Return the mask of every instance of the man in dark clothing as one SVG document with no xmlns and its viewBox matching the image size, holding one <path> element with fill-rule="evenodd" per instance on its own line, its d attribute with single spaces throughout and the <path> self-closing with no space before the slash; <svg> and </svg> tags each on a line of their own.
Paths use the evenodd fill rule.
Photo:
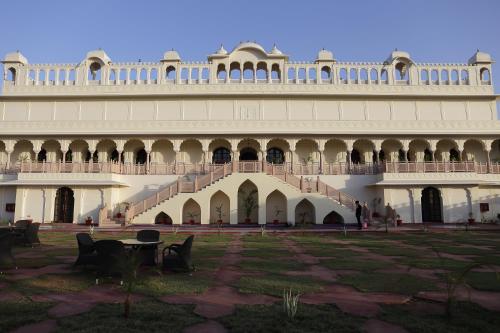
<svg viewBox="0 0 500 333">
<path fill-rule="evenodd" d="M 358 225 L 358 229 L 361 230 L 362 230 L 361 218 L 362 212 L 362 207 L 359 202 L 360 201 L 356 201 L 355 204 L 356 204 L 356 208 L 355 213 Z"/>
</svg>

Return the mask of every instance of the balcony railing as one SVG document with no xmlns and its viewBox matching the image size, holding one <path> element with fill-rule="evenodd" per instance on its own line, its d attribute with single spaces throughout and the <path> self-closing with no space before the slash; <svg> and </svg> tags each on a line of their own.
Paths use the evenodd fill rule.
<svg viewBox="0 0 500 333">
<path fill-rule="evenodd" d="M 300 175 L 372 175 L 384 173 L 455 173 L 459 172 L 484 174 L 488 173 L 500 174 L 500 163 L 458 162 L 390 162 L 355 164 L 347 162 L 295 164 L 288 163 L 280 164 L 271 164 L 260 161 L 238 161 L 231 166 L 233 172 L 250 173 L 257 173 L 264 172 L 275 175 L 281 175 L 285 173 Z M 222 164 L 202 163 L 183 163 L 159 164 L 155 163 L 145 164 L 139 164 L 108 162 L 39 162 L 25 161 L 9 166 L 4 165 L 0 166 L 0 174 L 31 173 L 110 173 L 128 175 L 163 175 L 206 174 L 214 171 L 219 168 Z"/>
</svg>

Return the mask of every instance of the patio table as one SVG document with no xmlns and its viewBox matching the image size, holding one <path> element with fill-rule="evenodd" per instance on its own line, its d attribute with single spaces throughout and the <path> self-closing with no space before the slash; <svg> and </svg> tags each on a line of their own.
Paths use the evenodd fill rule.
<svg viewBox="0 0 500 333">
<path fill-rule="evenodd" d="M 119 241 L 122 242 L 124 246 L 131 247 L 135 250 L 139 250 L 144 249 L 144 255 L 143 264 L 148 265 L 155 266 L 157 263 L 157 246 L 164 243 L 162 240 L 154 241 L 142 241 L 135 239 L 123 239 Z M 153 251 L 152 247 L 155 247 Z"/>
</svg>

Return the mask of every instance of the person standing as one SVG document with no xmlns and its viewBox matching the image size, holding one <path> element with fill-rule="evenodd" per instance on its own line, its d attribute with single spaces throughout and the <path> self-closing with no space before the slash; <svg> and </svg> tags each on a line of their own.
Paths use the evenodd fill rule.
<svg viewBox="0 0 500 333">
<path fill-rule="evenodd" d="M 358 225 L 358 230 L 362 230 L 361 218 L 362 212 L 362 207 L 359 202 L 360 201 L 355 201 L 356 207 L 355 213 Z"/>
<path fill-rule="evenodd" d="M 365 223 L 369 224 L 370 222 L 371 216 L 371 212 L 367 204 L 367 202 L 364 202 L 362 209 L 362 218 L 363 223 Z"/>
</svg>

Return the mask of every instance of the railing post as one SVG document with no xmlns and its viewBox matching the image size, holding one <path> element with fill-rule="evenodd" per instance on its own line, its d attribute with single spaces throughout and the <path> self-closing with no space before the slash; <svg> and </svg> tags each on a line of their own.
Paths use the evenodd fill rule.
<svg viewBox="0 0 500 333">
<path fill-rule="evenodd" d="M 210 184 L 214 183 L 213 182 L 213 171 L 211 171 L 210 174 Z"/>
<path fill-rule="evenodd" d="M 181 188 L 180 181 L 180 176 L 177 180 L 177 193 L 180 193 Z"/>
<path fill-rule="evenodd" d="M 142 201 L 143 207 L 143 213 L 146 209 L 146 200 L 144 200 Z"/>
<path fill-rule="evenodd" d="M 194 182 L 194 192 L 197 192 L 198 190 L 198 177 L 196 174 Z"/>
<path fill-rule="evenodd" d="M 156 195 L 156 205 L 160 204 L 159 203 L 159 192 L 157 192 Z"/>
<path fill-rule="evenodd" d="M 320 185 L 319 187 L 320 178 L 321 177 L 317 176 L 316 186 L 316 190 L 319 194 L 320 190 Z"/>
<path fill-rule="evenodd" d="M 305 177 L 301 176 L 300 181 L 300 188 L 301 192 L 303 192 L 304 184 L 304 178 Z"/>
<path fill-rule="evenodd" d="M 235 161 L 233 161 L 232 164 L 232 171 L 233 173 L 237 173 L 239 171 L 237 170 L 239 162 Z"/>
</svg>

